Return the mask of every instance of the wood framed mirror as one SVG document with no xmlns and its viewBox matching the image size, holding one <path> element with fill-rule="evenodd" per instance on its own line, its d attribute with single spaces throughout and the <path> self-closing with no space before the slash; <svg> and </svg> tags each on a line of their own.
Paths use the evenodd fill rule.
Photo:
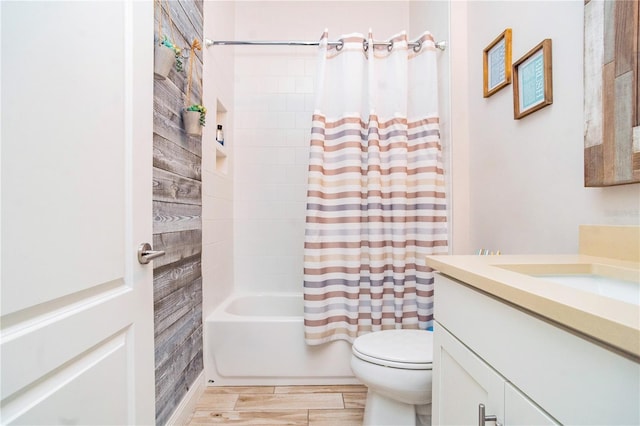
<svg viewBox="0 0 640 426">
<path fill-rule="evenodd" d="M 586 187 L 608 186 L 640 182 L 640 85 L 639 70 L 640 8 L 638 0 L 585 0 L 584 41 L 584 112 L 585 116 L 584 139 L 584 183 Z"/>
</svg>

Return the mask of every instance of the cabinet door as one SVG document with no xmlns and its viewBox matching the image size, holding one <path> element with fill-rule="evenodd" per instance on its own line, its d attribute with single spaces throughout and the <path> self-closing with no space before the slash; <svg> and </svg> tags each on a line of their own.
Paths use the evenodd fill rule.
<svg viewBox="0 0 640 426">
<path fill-rule="evenodd" d="M 504 418 L 504 390 L 505 380 L 451 334 L 440 324 L 436 322 L 434 332 L 433 399 L 432 403 L 433 417 L 433 424 L 444 425 L 469 425 L 478 424 L 478 410 L 479 404 L 485 404 L 485 415 L 496 415 L 500 424 Z"/>
<path fill-rule="evenodd" d="M 518 390 L 512 384 L 507 382 L 504 389 L 505 395 L 505 413 L 505 426 L 516 426 L 537 425 L 541 426 L 550 425 L 558 425 L 559 423 L 552 419 L 549 414 L 544 411 Z"/>
</svg>

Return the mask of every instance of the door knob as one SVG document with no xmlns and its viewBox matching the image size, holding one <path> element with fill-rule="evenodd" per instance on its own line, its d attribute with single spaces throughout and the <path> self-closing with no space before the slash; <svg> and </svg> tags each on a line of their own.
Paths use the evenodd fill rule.
<svg viewBox="0 0 640 426">
<path fill-rule="evenodd" d="M 156 251 L 152 250 L 152 246 L 148 243 L 144 243 L 139 245 L 138 252 L 138 260 L 140 264 L 148 264 L 152 260 L 158 257 L 165 255 L 165 251 Z"/>
</svg>

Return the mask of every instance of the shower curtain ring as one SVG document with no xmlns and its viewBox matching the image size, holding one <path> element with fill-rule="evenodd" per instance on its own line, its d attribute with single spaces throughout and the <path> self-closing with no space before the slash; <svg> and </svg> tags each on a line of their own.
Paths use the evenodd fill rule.
<svg viewBox="0 0 640 426">
<path fill-rule="evenodd" d="M 413 51 L 417 53 L 418 52 L 420 51 L 422 46 L 422 42 L 421 40 L 417 40 L 415 43 L 415 45 L 413 47 Z"/>
<path fill-rule="evenodd" d="M 387 48 L 387 49 L 390 53 L 391 52 L 394 46 L 394 41 L 392 40 L 388 43 Z"/>
<path fill-rule="evenodd" d="M 365 52 L 368 51 L 368 42 L 367 40 L 363 40 L 363 48 Z"/>
<path fill-rule="evenodd" d="M 337 51 L 341 51 L 343 49 L 344 45 L 344 41 L 342 39 L 338 39 L 339 43 L 340 44 L 336 45 L 336 49 Z"/>
</svg>

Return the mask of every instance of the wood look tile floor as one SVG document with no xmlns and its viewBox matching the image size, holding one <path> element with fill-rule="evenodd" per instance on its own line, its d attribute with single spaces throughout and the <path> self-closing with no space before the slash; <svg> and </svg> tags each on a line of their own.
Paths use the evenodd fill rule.
<svg viewBox="0 0 640 426">
<path fill-rule="evenodd" d="M 342 426 L 361 425 L 367 392 L 366 386 L 357 385 L 342 385 L 340 386 L 267 386 L 245 387 L 207 387 L 198 402 L 189 424 L 190 426 L 219 424 L 234 425 L 271 425 Z"/>
</svg>

